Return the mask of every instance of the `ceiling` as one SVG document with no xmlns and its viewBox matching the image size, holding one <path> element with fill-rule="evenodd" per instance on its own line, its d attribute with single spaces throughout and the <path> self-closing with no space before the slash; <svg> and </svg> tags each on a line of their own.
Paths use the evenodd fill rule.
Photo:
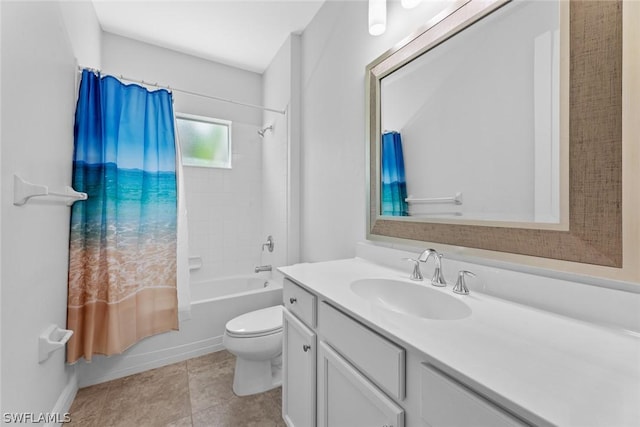
<svg viewBox="0 0 640 427">
<path fill-rule="evenodd" d="M 302 32 L 322 5 L 325 0 L 172 0 L 121 1 L 109 0 L 92 0 L 99 23 L 104 31 L 225 64 L 260 73 L 265 70 L 289 35 Z"/>
</svg>

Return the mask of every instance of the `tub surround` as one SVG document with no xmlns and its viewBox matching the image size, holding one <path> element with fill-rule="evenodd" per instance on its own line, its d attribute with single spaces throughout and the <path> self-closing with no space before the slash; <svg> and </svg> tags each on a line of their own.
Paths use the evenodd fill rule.
<svg viewBox="0 0 640 427">
<path fill-rule="evenodd" d="M 410 364 L 428 363 L 520 418 L 536 425 L 639 425 L 640 409 L 637 404 L 640 399 L 640 336 L 638 332 L 639 294 L 600 288 L 583 285 L 584 290 L 593 294 L 585 299 L 578 292 L 573 295 L 574 306 L 585 303 L 588 308 L 599 292 L 606 297 L 598 302 L 605 307 L 611 305 L 612 298 L 632 301 L 619 307 L 620 319 L 614 319 L 612 315 L 587 319 L 579 309 L 561 315 L 562 307 L 556 307 L 556 313 L 539 308 L 544 302 L 532 300 L 532 305 L 525 305 L 526 301 L 513 302 L 499 297 L 502 280 L 485 272 L 488 267 L 444 260 L 445 276 L 450 285 L 445 288 L 433 288 L 426 279 L 423 283 L 438 292 L 443 292 L 459 299 L 471 309 L 471 316 L 458 320 L 425 320 L 380 308 L 355 294 L 350 288 L 351 282 L 365 278 L 383 278 L 410 282 L 411 264 L 407 263 L 400 269 L 390 268 L 361 258 L 314 263 L 299 264 L 279 269 L 290 279 L 378 333 L 407 349 L 407 406 L 415 405 L 419 389 L 411 383 Z M 481 286 L 470 286 L 471 294 L 467 296 L 455 295 L 452 291 L 457 268 L 462 265 L 486 281 L 485 288 L 494 291 L 493 295 L 481 292 Z M 531 275 L 494 269 L 496 274 L 501 272 L 514 287 L 531 283 Z M 559 279 L 555 285 L 562 300 L 572 292 L 572 283 L 566 282 L 567 291 Z M 388 258 L 395 262 L 403 252 L 387 249 Z M 431 278 L 433 264 L 422 265 L 424 277 Z M 538 283 L 553 280 L 537 276 Z M 407 425 L 411 424 L 410 412 L 407 408 Z M 371 251 L 359 249 L 359 253 L 367 252 L 371 256 Z M 542 291 L 555 292 L 542 286 Z"/>
</svg>

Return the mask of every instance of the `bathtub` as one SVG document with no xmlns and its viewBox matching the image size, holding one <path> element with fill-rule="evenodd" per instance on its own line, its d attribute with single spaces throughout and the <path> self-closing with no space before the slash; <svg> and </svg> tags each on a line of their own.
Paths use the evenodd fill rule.
<svg viewBox="0 0 640 427">
<path fill-rule="evenodd" d="M 274 280 L 260 274 L 226 277 L 204 282 L 190 284 L 191 302 L 189 319 L 180 322 L 179 331 L 172 331 L 144 339 L 120 355 L 108 357 L 96 355 L 91 363 L 80 361 L 76 366 L 79 388 L 92 385 L 177 362 L 224 349 L 222 342 L 226 322 L 240 314 L 282 303 L 282 280 Z"/>
<path fill-rule="evenodd" d="M 190 285 L 191 303 L 192 310 L 195 305 L 209 302 L 213 300 L 231 297 L 238 297 L 249 294 L 265 292 L 279 288 L 282 289 L 282 285 L 268 278 L 264 278 L 258 275 L 252 275 L 250 276 L 235 276 L 223 278 L 205 282 L 194 283 Z"/>
</svg>

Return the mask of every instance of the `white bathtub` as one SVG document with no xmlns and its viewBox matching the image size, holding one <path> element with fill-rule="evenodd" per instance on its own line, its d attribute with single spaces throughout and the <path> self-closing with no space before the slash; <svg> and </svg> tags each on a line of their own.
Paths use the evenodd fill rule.
<svg viewBox="0 0 640 427">
<path fill-rule="evenodd" d="M 213 300 L 231 297 L 236 297 L 254 293 L 264 292 L 278 288 L 282 290 L 282 285 L 270 279 L 261 277 L 256 274 L 251 276 L 235 276 L 218 279 L 210 281 L 191 284 L 190 290 L 191 296 L 191 306 L 209 302 Z"/>
<path fill-rule="evenodd" d="M 282 281 L 271 280 L 258 274 L 228 277 L 205 282 L 191 284 L 191 308 L 190 319 L 180 322 L 180 331 L 173 331 L 147 338 L 136 344 L 121 355 L 108 357 L 94 356 L 92 363 L 78 362 L 77 367 L 79 388 L 107 381 L 224 349 L 222 339 L 226 322 L 240 314 L 282 303 Z"/>
</svg>

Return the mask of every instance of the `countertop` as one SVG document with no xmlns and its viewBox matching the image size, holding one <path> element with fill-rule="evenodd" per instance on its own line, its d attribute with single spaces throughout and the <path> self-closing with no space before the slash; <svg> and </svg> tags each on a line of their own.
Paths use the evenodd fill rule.
<svg viewBox="0 0 640 427">
<path fill-rule="evenodd" d="M 406 271 L 398 271 L 357 258 L 325 262 L 298 264 L 278 269 L 287 277 L 346 311 L 369 327 L 401 344 L 426 355 L 448 373 L 512 412 L 537 425 L 581 426 L 640 426 L 640 338 L 624 331 L 589 323 L 475 292 L 465 296 L 453 294 L 451 283 L 445 288 L 432 288 L 460 299 L 472 309 L 471 315 L 461 320 L 430 320 L 397 313 L 372 304 L 351 291 L 350 282 L 365 278 L 384 278 L 411 282 Z M 425 280 L 425 286 L 432 286 Z"/>
</svg>

